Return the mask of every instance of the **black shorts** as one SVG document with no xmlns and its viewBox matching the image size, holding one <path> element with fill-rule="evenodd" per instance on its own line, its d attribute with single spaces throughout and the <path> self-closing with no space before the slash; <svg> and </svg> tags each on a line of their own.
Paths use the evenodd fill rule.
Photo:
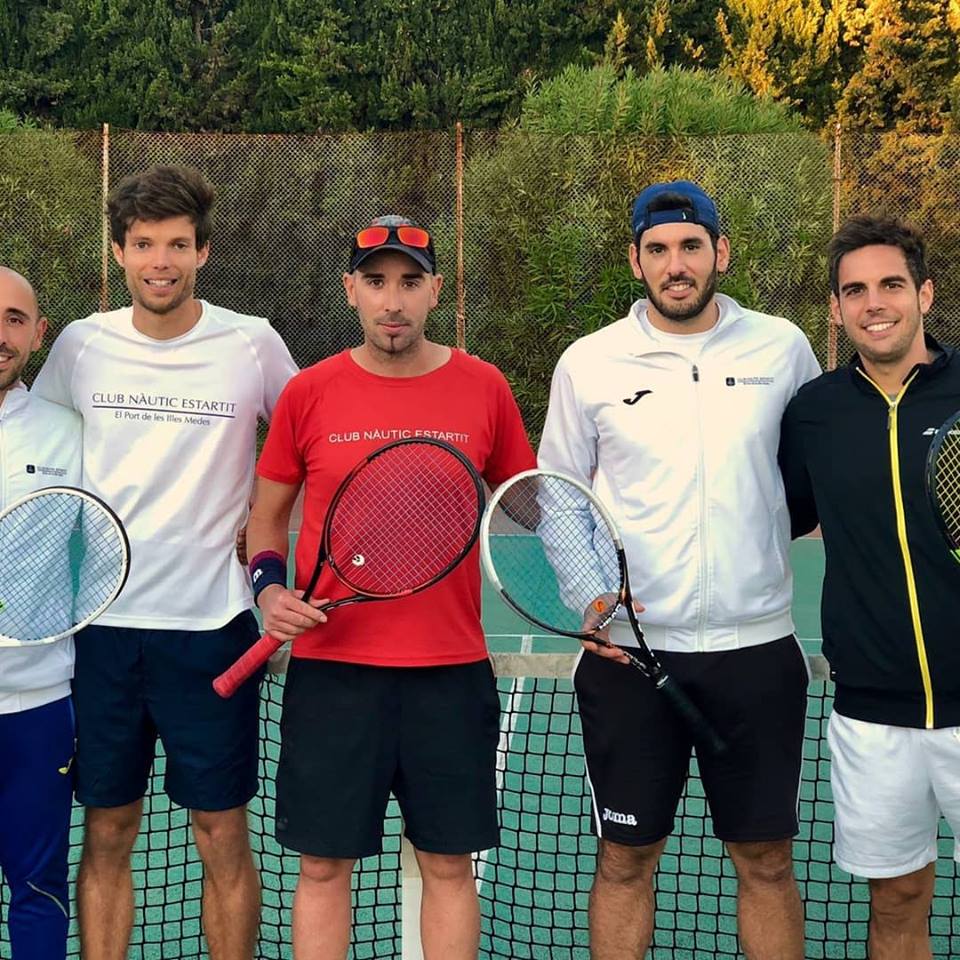
<svg viewBox="0 0 960 960">
<path fill-rule="evenodd" d="M 705 745 L 696 745 L 698 766 L 718 839 L 731 842 L 756 842 L 788 839 L 798 832 L 797 808 L 809 674 L 806 659 L 793 635 L 769 643 L 718 653 L 657 653 L 662 663 L 701 709 L 728 747 L 719 757 Z M 633 668 L 584 652 L 575 670 L 574 681 L 582 723 L 588 779 L 593 795 L 594 825 L 598 836 L 625 845 L 644 845 L 659 841 L 673 832 L 675 814 L 687 776 L 693 743 L 687 729 L 661 694 Z"/>
<path fill-rule="evenodd" d="M 259 639 L 259 629 L 254 615 L 248 610 L 218 629 L 198 631 L 89 626 L 77 635 L 75 675 L 73 685 L 77 722 L 76 796 L 79 803 L 96 808 L 127 805 L 145 796 L 158 738 L 162 741 L 166 756 L 164 784 L 171 801 L 189 809 L 213 812 L 243 806 L 258 790 L 259 685 L 263 670 L 244 684 L 232 698 L 224 700 L 212 690 L 212 680 Z"/>
<path fill-rule="evenodd" d="M 490 661 L 451 666 L 394 668 L 297 658 L 291 658 L 286 679 L 281 724 L 281 751 L 277 777 L 276 838 L 284 847 L 312 856 L 355 859 L 380 852 L 384 817 L 390 792 L 396 796 L 404 819 L 406 836 L 417 849 L 430 853 L 462 854 L 490 848 L 498 843 L 495 770 L 500 705 Z"/>
</svg>

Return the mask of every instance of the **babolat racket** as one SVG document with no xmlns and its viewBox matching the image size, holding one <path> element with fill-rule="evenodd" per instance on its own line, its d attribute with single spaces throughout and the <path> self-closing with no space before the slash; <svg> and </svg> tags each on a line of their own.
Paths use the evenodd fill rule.
<svg viewBox="0 0 960 960">
<path fill-rule="evenodd" d="M 325 563 L 353 594 L 318 608 L 326 611 L 357 602 L 401 598 L 426 589 L 446 576 L 462 561 L 477 540 L 484 499 L 482 480 L 466 457 L 450 444 L 425 438 L 395 441 L 376 450 L 354 467 L 335 492 L 326 514 L 316 565 L 303 595 L 304 602 L 313 595 Z M 214 682 L 214 690 L 223 697 L 230 697 L 283 643 L 266 634 Z"/>
<path fill-rule="evenodd" d="M 925 475 L 925 483 L 927 498 L 940 530 L 954 559 L 960 562 L 960 410 L 951 416 L 936 432 L 928 452 Z"/>
<path fill-rule="evenodd" d="M 65 638 L 98 618 L 120 593 L 127 579 L 130 552 L 127 536 L 119 518 L 100 499 L 81 489 L 60 486 L 39 489 L 15 501 L 0 513 L 0 647 L 50 643 Z"/>
<path fill-rule="evenodd" d="M 488 580 L 510 606 L 527 620 L 554 633 L 611 645 L 597 634 L 618 618 L 628 620 L 639 648 L 623 648 L 631 665 L 648 678 L 688 725 L 695 738 L 720 752 L 726 747 L 699 710 L 667 672 L 646 643 L 634 609 L 625 553 L 619 532 L 607 508 L 586 485 L 562 474 L 539 469 L 522 472 L 497 488 L 486 509 L 481 526 L 481 557 Z"/>
</svg>

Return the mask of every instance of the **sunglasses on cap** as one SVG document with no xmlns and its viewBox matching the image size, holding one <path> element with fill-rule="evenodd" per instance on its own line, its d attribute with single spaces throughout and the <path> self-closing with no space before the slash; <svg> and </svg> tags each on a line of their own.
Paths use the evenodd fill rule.
<svg viewBox="0 0 960 960">
<path fill-rule="evenodd" d="M 388 226 L 377 225 L 364 228 L 356 234 L 354 242 L 355 249 L 365 250 L 381 246 L 387 243 L 392 235 L 403 245 L 418 249 L 430 249 L 432 244 L 430 234 L 425 230 L 419 227 L 410 225 Z"/>
</svg>

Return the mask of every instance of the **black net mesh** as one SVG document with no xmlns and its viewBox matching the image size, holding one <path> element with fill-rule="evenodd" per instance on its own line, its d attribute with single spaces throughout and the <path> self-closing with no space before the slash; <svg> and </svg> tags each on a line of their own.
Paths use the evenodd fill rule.
<svg viewBox="0 0 960 960">
<path fill-rule="evenodd" d="M 475 867 L 482 914 L 481 957 L 511 960 L 588 960 L 586 910 L 596 848 L 571 681 L 513 674 L 542 672 L 542 656 L 514 655 L 497 659 L 503 713 L 498 764 L 502 845 L 476 858 Z M 658 874 L 654 960 L 699 960 L 740 957 L 736 931 L 736 884 L 732 868 L 714 837 L 695 766 Z M 832 810 L 825 728 L 832 691 L 819 679 L 811 688 L 800 803 L 801 831 L 795 849 L 797 875 L 806 907 L 806 958 L 866 958 L 868 888 L 831 865 Z M 139 913 L 130 956 L 139 960 L 206 957 L 200 929 L 201 868 L 190 842 L 187 812 L 169 806 L 162 791 L 163 759 L 156 768 L 133 863 Z M 269 677 L 263 688 L 261 769 L 264 787 L 250 809 L 251 836 L 263 883 L 263 911 L 257 958 L 290 958 L 290 912 L 297 875 L 297 857 L 284 854 L 271 837 L 282 677 Z M 408 936 L 417 919 L 403 916 L 401 890 L 401 820 L 392 800 L 385 824 L 384 853 L 361 862 L 354 875 L 353 958 L 401 958 L 404 933 Z M 960 886 L 952 862 L 953 841 L 944 827 L 930 930 L 935 958 L 960 956 Z M 551 674 L 562 675 L 573 665 L 571 656 L 548 656 Z M 75 877 L 81 835 L 77 810 L 70 868 Z M 73 924 L 69 956 L 80 956 Z M 0 957 L 10 958 L 8 941 L 0 939 Z"/>
</svg>

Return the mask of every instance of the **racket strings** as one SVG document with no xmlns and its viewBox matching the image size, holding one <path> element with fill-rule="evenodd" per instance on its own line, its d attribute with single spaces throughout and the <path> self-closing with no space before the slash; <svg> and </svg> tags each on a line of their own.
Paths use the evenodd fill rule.
<svg viewBox="0 0 960 960">
<path fill-rule="evenodd" d="M 934 494 L 941 517 L 954 547 L 960 547 L 960 427 L 954 427 L 945 436 L 937 452 L 935 469 Z"/>
<path fill-rule="evenodd" d="M 502 590 L 516 606 L 548 629 L 564 632 L 589 632 L 607 621 L 621 591 L 620 567 L 614 537 L 605 519 L 578 487 L 561 477 L 546 474 L 519 478 L 502 492 L 490 517 L 489 558 Z"/>
<path fill-rule="evenodd" d="M 329 560 L 343 581 L 363 594 L 388 596 L 416 589 L 438 578 L 458 562 L 473 541 L 479 521 L 480 505 L 476 483 L 467 466 L 451 453 L 433 444 L 394 446 L 365 465 L 348 484 L 334 509 L 329 532 Z"/>
<path fill-rule="evenodd" d="M 126 567 L 126 546 L 116 524 L 106 511 L 95 503 L 67 491 L 56 491 L 32 497 L 0 516 L 0 642 L 37 642 L 64 634 L 92 617 L 112 600 L 122 585 Z"/>
</svg>

